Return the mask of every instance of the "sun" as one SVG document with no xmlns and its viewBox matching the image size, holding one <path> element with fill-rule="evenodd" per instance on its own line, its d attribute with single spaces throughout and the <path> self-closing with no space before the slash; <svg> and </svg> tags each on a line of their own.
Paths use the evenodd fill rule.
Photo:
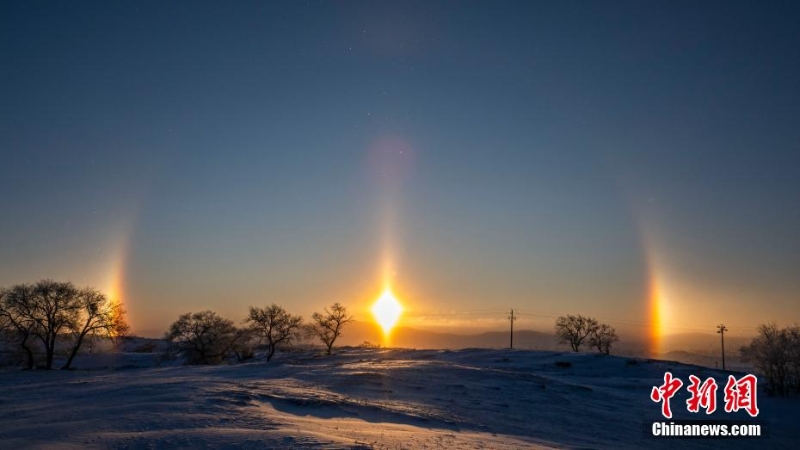
<svg viewBox="0 0 800 450">
<path fill-rule="evenodd" d="M 388 335 L 393 327 L 394 327 L 403 310 L 402 306 L 388 287 L 375 302 L 371 310 L 376 321 L 380 324 L 383 329 L 384 333 Z"/>
</svg>

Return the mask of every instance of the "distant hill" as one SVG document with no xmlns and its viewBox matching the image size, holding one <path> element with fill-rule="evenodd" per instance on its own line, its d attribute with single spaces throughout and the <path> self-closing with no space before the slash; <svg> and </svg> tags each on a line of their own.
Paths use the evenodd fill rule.
<svg viewBox="0 0 800 450">
<path fill-rule="evenodd" d="M 720 335 L 709 333 L 681 333 L 665 336 L 662 340 L 662 348 L 664 352 L 679 351 L 685 351 L 705 355 L 719 355 L 721 351 Z M 751 342 L 753 336 L 739 336 L 726 333 L 725 340 L 726 354 L 738 354 L 739 349 L 743 346 Z"/>
<path fill-rule="evenodd" d="M 473 334 L 463 334 L 424 330 L 406 327 L 398 327 L 393 330 L 388 342 L 384 341 L 382 330 L 377 326 L 368 322 L 357 321 L 348 325 L 343 335 L 340 339 L 341 345 L 359 345 L 366 341 L 372 344 L 387 345 L 393 347 L 425 349 L 493 348 L 509 348 L 509 333 L 501 331 L 492 331 Z M 514 337 L 514 347 L 522 349 L 552 349 L 556 347 L 556 341 L 552 334 L 529 330 L 515 330 Z"/>
<path fill-rule="evenodd" d="M 496 331 L 465 335 L 419 330 L 408 328 L 399 328 L 392 336 L 391 344 L 399 346 L 424 349 L 425 348 L 508 348 L 510 344 L 509 339 L 509 333 Z M 531 330 L 519 330 L 514 332 L 514 347 L 522 349 L 552 349 L 557 344 L 553 335 Z"/>
<path fill-rule="evenodd" d="M 721 356 L 719 352 L 714 355 L 701 354 L 684 351 L 680 351 L 676 350 L 665 353 L 658 356 L 659 359 L 671 361 L 675 361 L 686 364 L 690 364 L 714 368 L 721 368 Z M 743 362 L 738 355 L 738 351 L 726 352 L 726 369 L 730 370 L 745 371 L 752 371 L 753 369 L 751 365 Z"/>
</svg>

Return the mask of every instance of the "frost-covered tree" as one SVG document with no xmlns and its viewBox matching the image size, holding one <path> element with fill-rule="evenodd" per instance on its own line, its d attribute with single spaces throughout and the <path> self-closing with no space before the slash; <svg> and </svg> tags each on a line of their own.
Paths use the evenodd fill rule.
<svg viewBox="0 0 800 450">
<path fill-rule="evenodd" d="M 579 315 L 568 315 L 559 317 L 556 321 L 555 328 L 555 332 L 560 343 L 566 343 L 570 345 L 573 351 L 578 352 L 583 341 L 595 332 L 599 326 L 597 321 L 592 318 Z"/>
<path fill-rule="evenodd" d="M 766 378 L 768 385 L 768 391 L 782 396 L 787 394 L 793 387 L 800 391 L 800 384 L 799 379 L 800 373 L 800 330 L 797 326 L 781 329 L 774 323 L 763 324 L 758 327 L 758 334 L 748 345 L 741 347 L 740 352 L 743 360 L 754 365 L 759 372 Z"/>
<path fill-rule="evenodd" d="M 165 337 L 170 345 L 170 350 L 177 353 L 183 354 L 189 364 L 218 364 L 233 353 L 237 340 L 236 328 L 231 320 L 222 318 L 211 310 L 194 313 L 188 313 L 181 315 L 177 321 L 172 324 Z"/>
<path fill-rule="evenodd" d="M 245 322 L 249 328 L 267 347 L 267 361 L 271 360 L 278 346 L 291 343 L 291 341 L 298 337 L 302 321 L 302 317 L 289 314 L 285 309 L 274 303 L 265 308 L 250 307 L 248 316 Z"/>
<path fill-rule="evenodd" d="M 238 362 L 241 362 L 250 359 L 254 356 L 252 347 L 253 333 L 249 328 L 237 328 L 234 334 L 234 340 L 232 348 L 232 351 Z"/>
<path fill-rule="evenodd" d="M 594 347 L 599 351 L 605 354 L 610 354 L 611 347 L 613 343 L 619 340 L 615 330 L 612 326 L 605 324 L 599 324 L 591 333 L 589 337 L 589 344 Z"/>
<path fill-rule="evenodd" d="M 347 314 L 346 307 L 337 302 L 325 309 L 323 313 L 314 312 L 312 316 L 312 322 L 306 328 L 306 333 L 320 340 L 326 347 L 329 356 L 336 340 L 341 334 L 344 326 L 354 319 Z"/>
</svg>

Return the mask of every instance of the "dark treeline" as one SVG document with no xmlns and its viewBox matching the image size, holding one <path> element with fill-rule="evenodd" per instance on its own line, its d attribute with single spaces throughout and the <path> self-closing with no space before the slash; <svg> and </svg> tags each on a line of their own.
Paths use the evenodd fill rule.
<svg viewBox="0 0 800 450">
<path fill-rule="evenodd" d="M 20 284 L 7 288 L 0 288 L 0 340 L 6 349 L 11 349 L 12 357 L 29 369 L 40 368 L 53 370 L 55 363 L 63 361 L 61 369 L 70 369 L 76 357 L 84 346 L 98 338 L 110 340 L 114 346 L 127 337 L 129 327 L 125 320 L 125 311 L 119 303 L 110 300 L 101 292 L 91 287 L 79 288 L 68 282 L 59 282 L 46 279 L 32 284 Z M 353 320 L 343 305 L 336 303 L 312 315 L 309 323 L 305 323 L 302 317 L 291 314 L 275 303 L 265 307 L 250 307 L 246 318 L 240 327 L 211 311 L 182 314 L 171 326 L 164 336 L 168 344 L 167 355 L 181 357 L 189 364 L 217 364 L 233 358 L 242 361 L 253 357 L 253 348 L 258 345 L 265 349 L 267 362 L 272 359 L 277 349 L 303 338 L 318 340 L 329 356 L 337 339 L 341 336 L 344 326 Z"/>
<path fill-rule="evenodd" d="M 242 361 L 253 357 L 253 345 L 260 345 L 264 347 L 267 361 L 271 360 L 278 349 L 304 337 L 319 340 L 325 347 L 327 355 L 331 354 L 334 343 L 342 333 L 344 326 L 352 320 L 343 304 L 335 303 L 321 312 L 314 312 L 309 323 L 304 323 L 303 318 L 289 313 L 282 307 L 274 303 L 266 307 L 250 307 L 248 314 L 241 327 L 236 327 L 233 321 L 221 317 L 211 310 L 181 315 L 171 326 L 165 337 L 169 345 L 168 353 L 184 357 L 188 364 L 216 364 L 235 357 L 237 361 Z"/>
</svg>

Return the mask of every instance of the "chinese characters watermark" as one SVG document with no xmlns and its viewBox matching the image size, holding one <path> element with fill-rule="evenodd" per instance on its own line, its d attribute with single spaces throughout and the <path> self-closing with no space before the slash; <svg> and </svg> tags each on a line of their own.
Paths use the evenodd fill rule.
<svg viewBox="0 0 800 450">
<path fill-rule="evenodd" d="M 757 404 L 757 379 L 755 375 L 750 374 L 737 379 L 732 375 L 728 375 L 728 380 L 724 388 L 724 412 L 729 413 L 744 410 L 752 417 L 756 417 L 760 413 Z M 708 416 L 717 410 L 717 381 L 709 376 L 704 382 L 694 375 L 690 375 L 687 389 L 691 395 L 686 402 L 688 412 L 697 413 L 703 408 Z M 670 401 L 683 386 L 683 381 L 673 376 L 671 372 L 665 372 L 663 385 L 652 387 L 650 396 L 651 400 L 657 403 L 661 402 L 662 415 L 668 419 L 672 418 L 672 411 Z"/>
</svg>

